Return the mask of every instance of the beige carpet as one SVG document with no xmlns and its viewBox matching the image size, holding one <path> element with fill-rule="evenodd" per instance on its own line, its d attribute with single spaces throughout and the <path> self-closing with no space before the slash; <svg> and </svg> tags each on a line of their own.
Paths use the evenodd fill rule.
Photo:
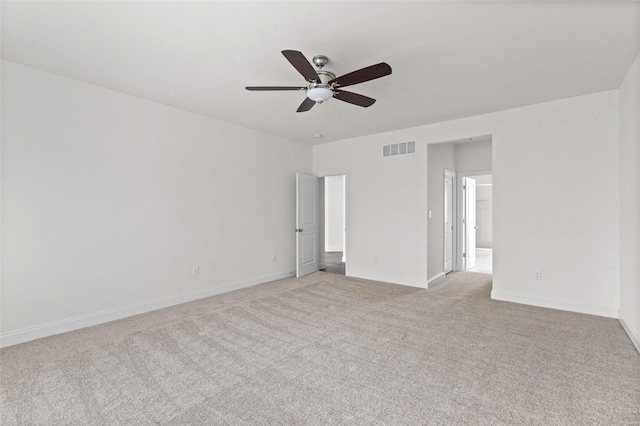
<svg viewBox="0 0 640 426">
<path fill-rule="evenodd" d="M 301 279 L 287 279 L 95 327 L 0 350 L 1 373 L 1 425 L 35 425 L 254 424 L 554 424 L 640 424 L 640 357 L 616 320 L 500 302 L 490 300 L 490 276 L 476 273 L 457 273 L 435 289 L 423 290 L 348 278 L 326 273 L 317 273 Z"/>
</svg>

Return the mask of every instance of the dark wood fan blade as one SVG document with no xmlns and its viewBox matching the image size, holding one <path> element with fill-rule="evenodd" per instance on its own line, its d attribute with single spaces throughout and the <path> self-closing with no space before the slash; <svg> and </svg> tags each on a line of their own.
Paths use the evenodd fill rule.
<svg viewBox="0 0 640 426">
<path fill-rule="evenodd" d="M 358 70 L 344 75 L 330 81 L 328 84 L 336 84 L 341 87 L 344 87 L 372 80 L 383 77 L 392 73 L 392 68 L 385 62 L 381 63 L 364 68 Z"/>
<path fill-rule="evenodd" d="M 316 72 L 313 67 L 301 52 L 293 50 L 283 50 L 282 53 L 286 58 L 293 66 L 306 80 L 310 82 L 315 81 L 319 82 L 320 80 Z"/>
<path fill-rule="evenodd" d="M 288 91 L 301 90 L 305 89 L 305 87 L 301 87 L 281 86 L 249 86 L 245 89 L 251 91 Z"/>
<path fill-rule="evenodd" d="M 304 112 L 308 111 L 314 106 L 316 102 L 312 100 L 307 97 L 299 107 L 297 110 L 297 112 Z"/>
<path fill-rule="evenodd" d="M 375 99 L 362 95 L 350 92 L 340 90 L 336 90 L 334 94 L 335 98 L 345 102 L 349 103 L 363 107 L 368 107 L 374 104 L 376 101 Z"/>
</svg>

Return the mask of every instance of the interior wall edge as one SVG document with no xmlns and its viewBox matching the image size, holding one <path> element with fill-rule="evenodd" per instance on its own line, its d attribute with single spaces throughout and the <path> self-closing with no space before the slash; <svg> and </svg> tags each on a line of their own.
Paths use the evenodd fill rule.
<svg viewBox="0 0 640 426">
<path fill-rule="evenodd" d="M 433 277 L 428 279 L 427 286 L 427 288 L 431 288 L 433 283 L 434 285 L 435 283 L 435 281 L 445 276 L 445 274 L 444 272 L 440 272 L 440 273 Z"/>
<path fill-rule="evenodd" d="M 619 321 L 621 325 L 625 331 L 638 352 L 640 353 L 640 333 L 631 326 L 631 324 L 626 321 L 624 315 L 624 313 L 621 308 L 619 311 Z"/>
<path fill-rule="evenodd" d="M 418 288 L 426 289 L 428 288 L 426 283 L 414 282 L 409 281 L 399 282 L 396 280 L 392 281 L 388 278 L 376 276 L 376 275 L 360 273 L 356 272 L 355 274 L 350 272 L 345 275 L 354 278 L 362 279 L 370 281 L 374 281 L 387 284 L 399 285 Z"/>
</svg>

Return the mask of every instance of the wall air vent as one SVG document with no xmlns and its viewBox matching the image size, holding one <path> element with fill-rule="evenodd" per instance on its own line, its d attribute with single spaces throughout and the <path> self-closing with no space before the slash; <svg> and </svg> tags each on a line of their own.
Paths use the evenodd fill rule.
<svg viewBox="0 0 640 426">
<path fill-rule="evenodd" d="M 396 144 L 387 145 L 383 146 L 383 157 L 411 154 L 415 153 L 415 141 L 410 141 L 408 142 L 404 142 Z"/>
</svg>

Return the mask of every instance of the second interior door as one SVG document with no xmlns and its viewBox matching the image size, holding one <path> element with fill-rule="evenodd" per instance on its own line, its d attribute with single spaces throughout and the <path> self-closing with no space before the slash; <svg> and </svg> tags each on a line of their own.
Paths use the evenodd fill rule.
<svg viewBox="0 0 640 426">
<path fill-rule="evenodd" d="M 471 178 L 465 177 L 463 181 L 464 201 L 464 216 L 463 220 L 464 232 L 464 269 L 466 270 L 476 266 L 476 232 L 477 228 L 476 219 L 476 180 Z"/>
<path fill-rule="evenodd" d="M 453 201 L 455 173 L 445 169 L 444 184 L 444 257 L 444 274 L 453 271 L 454 242 L 454 236 L 453 232 L 454 228 L 454 208 Z"/>
</svg>

